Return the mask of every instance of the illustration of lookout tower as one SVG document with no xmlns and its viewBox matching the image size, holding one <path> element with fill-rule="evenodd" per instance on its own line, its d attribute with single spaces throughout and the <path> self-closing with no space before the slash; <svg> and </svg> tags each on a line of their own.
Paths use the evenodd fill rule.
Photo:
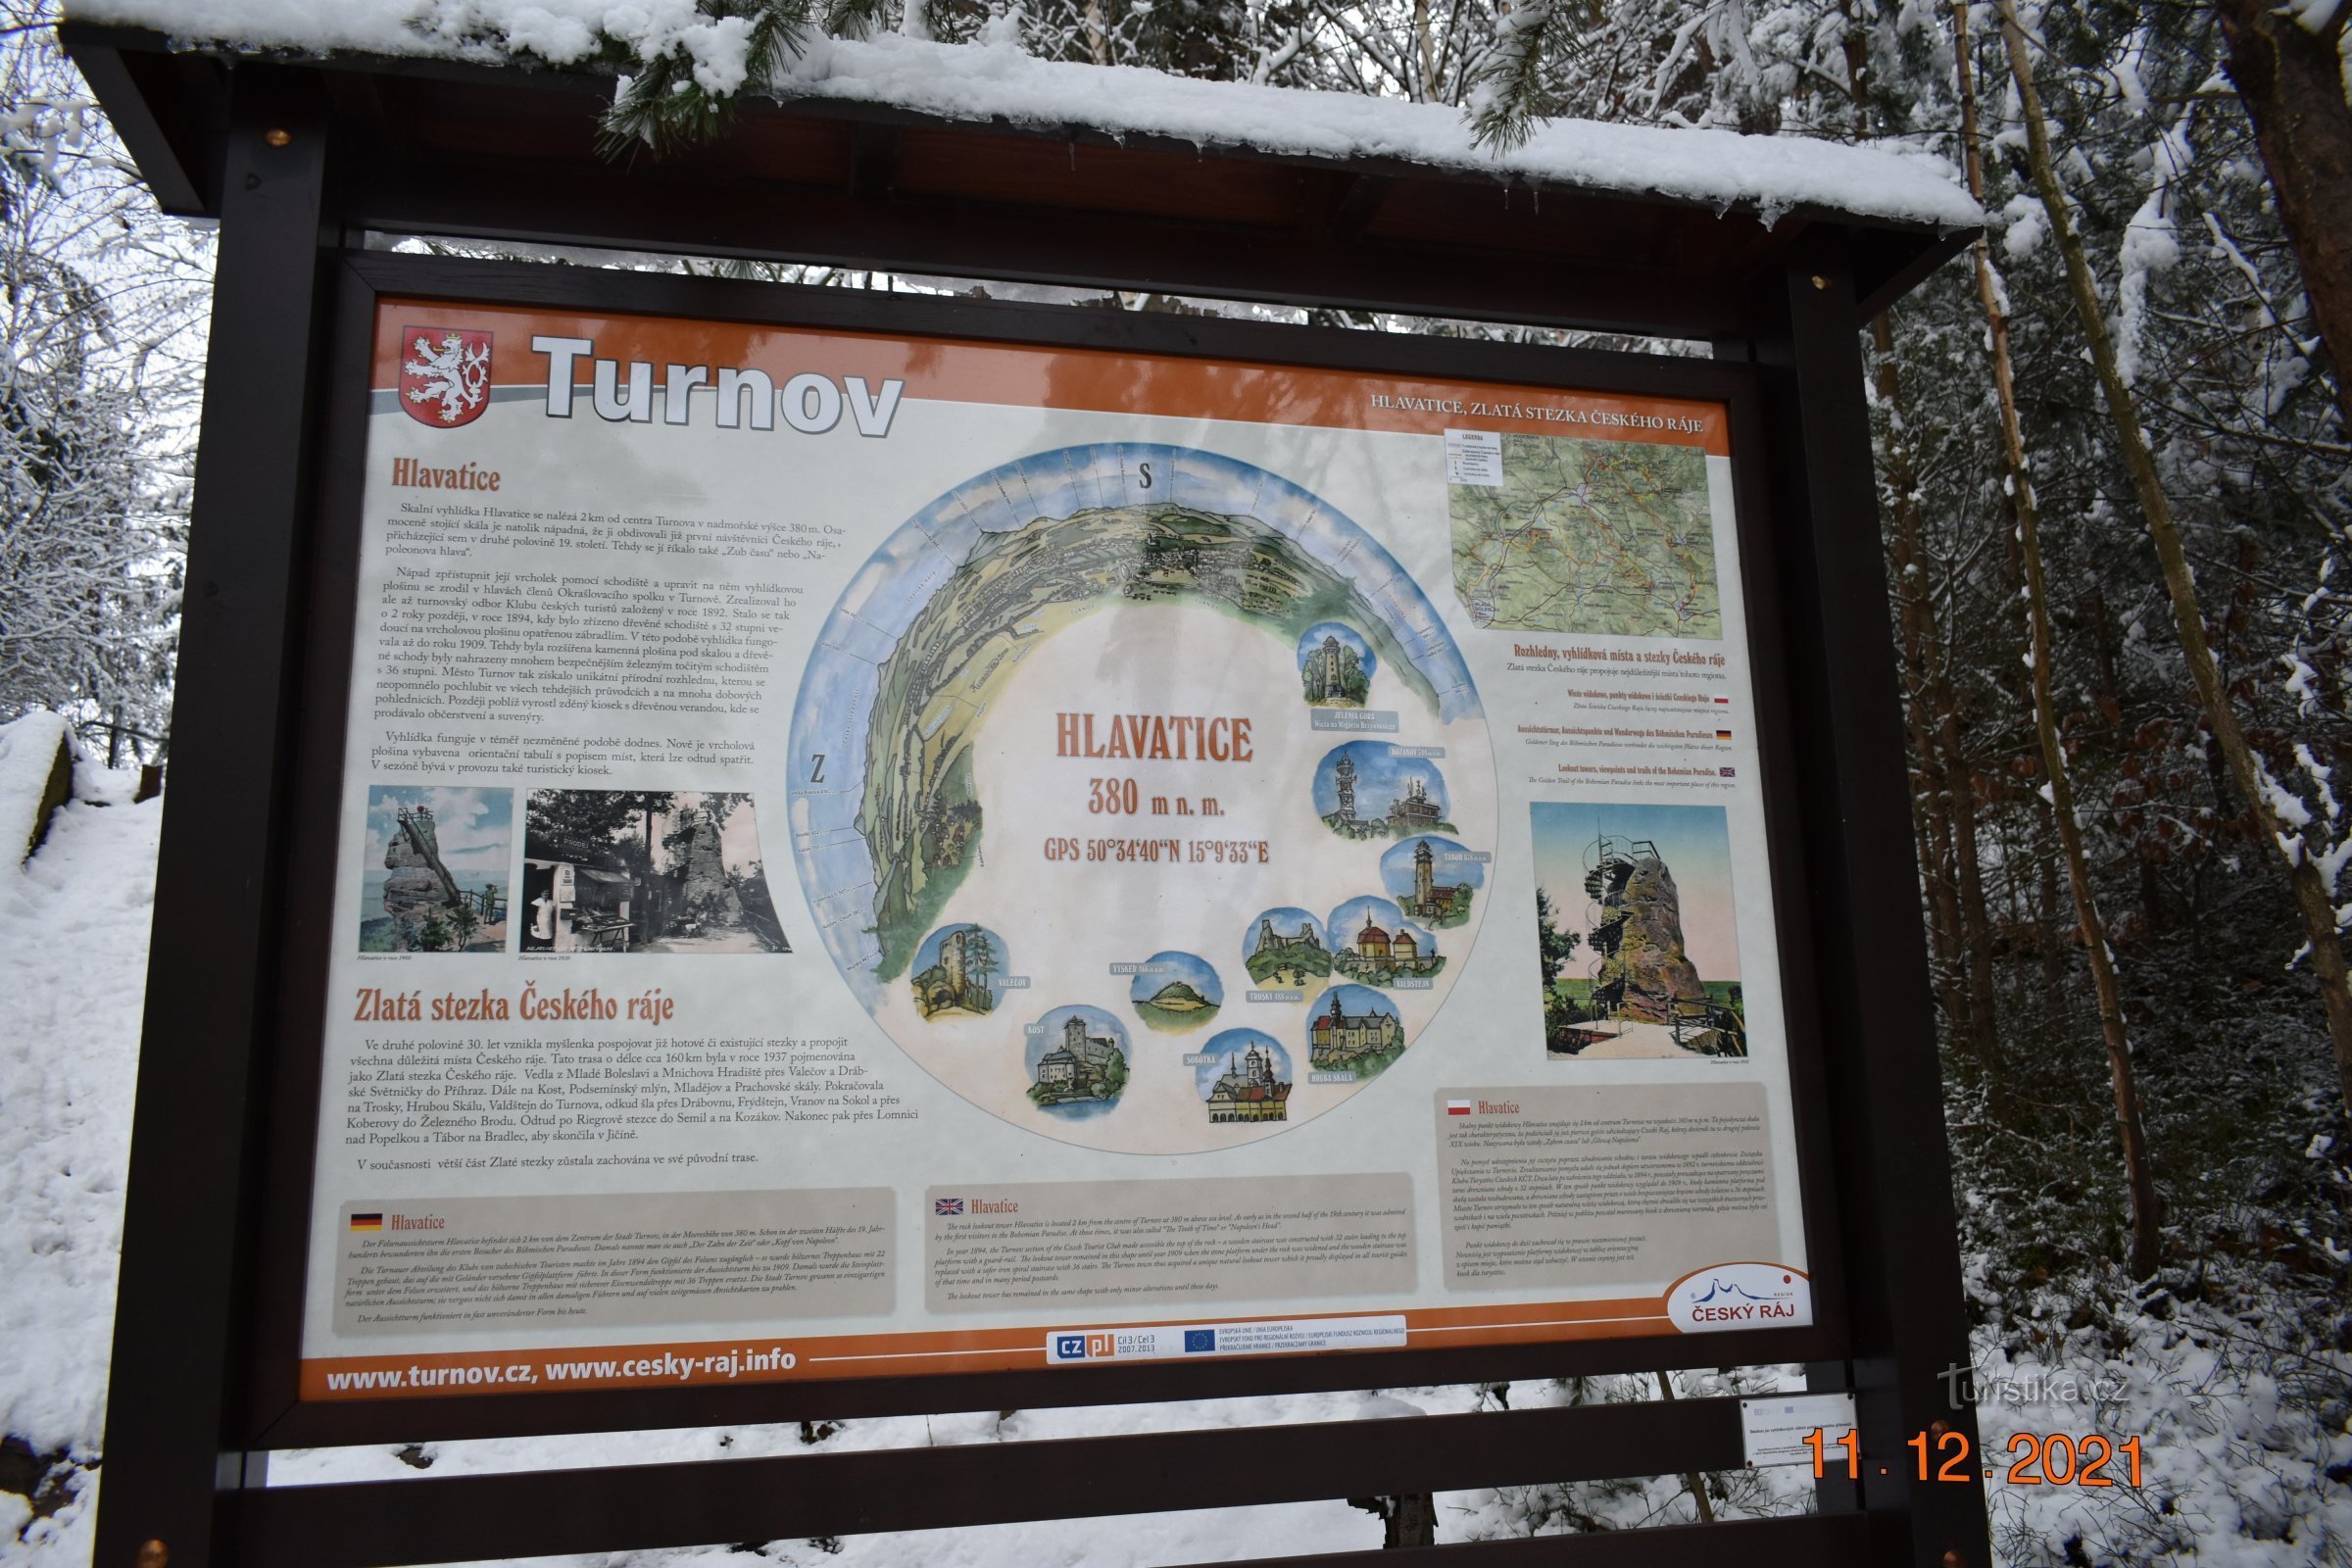
<svg viewBox="0 0 2352 1568">
<path fill-rule="evenodd" d="M 1343 823 L 1351 824 L 1355 821 L 1354 788 L 1356 777 L 1356 769 L 1351 758 L 1343 753 L 1333 774 L 1337 797 L 1337 815 Z"/>
<path fill-rule="evenodd" d="M 1325 697 L 1337 695 L 1340 688 L 1340 668 L 1341 647 L 1336 636 L 1327 635 L 1315 655 L 1318 695 Z"/>
</svg>

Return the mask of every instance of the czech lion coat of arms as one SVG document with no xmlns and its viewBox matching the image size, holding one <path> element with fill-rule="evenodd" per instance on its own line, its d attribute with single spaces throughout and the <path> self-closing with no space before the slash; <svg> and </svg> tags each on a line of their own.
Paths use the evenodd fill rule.
<svg viewBox="0 0 2352 1568">
<path fill-rule="evenodd" d="M 441 327 L 409 327 L 402 332 L 407 351 L 401 365 L 399 395 L 401 406 L 417 421 L 439 428 L 452 428 L 471 422 L 486 408 L 491 380 L 493 333 Z"/>
</svg>

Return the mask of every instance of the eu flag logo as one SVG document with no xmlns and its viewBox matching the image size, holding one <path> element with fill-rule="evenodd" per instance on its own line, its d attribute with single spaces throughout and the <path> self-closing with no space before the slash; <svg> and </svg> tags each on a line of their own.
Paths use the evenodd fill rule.
<svg viewBox="0 0 2352 1568">
<path fill-rule="evenodd" d="M 1191 1329 L 1185 1331 L 1184 1348 L 1187 1353 L 1214 1351 L 1216 1345 L 1216 1335 L 1214 1329 Z"/>
</svg>

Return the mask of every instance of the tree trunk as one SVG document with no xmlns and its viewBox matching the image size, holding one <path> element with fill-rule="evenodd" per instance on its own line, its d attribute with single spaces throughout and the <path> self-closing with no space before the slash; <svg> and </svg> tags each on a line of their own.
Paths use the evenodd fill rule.
<svg viewBox="0 0 2352 1568">
<path fill-rule="evenodd" d="M 1434 101 L 1436 97 L 1434 39 L 1429 0 L 1413 0 L 1413 25 L 1420 75 L 1418 87 L 1411 95 L 1414 101 Z"/>
<path fill-rule="evenodd" d="M 1974 1053 L 1978 1045 L 1969 994 L 1962 976 L 1961 917 L 1955 887 L 1948 781 L 1931 712 L 1933 611 L 1920 539 L 1921 527 L 1909 452 L 1903 437 L 1900 385 L 1894 362 L 1892 336 L 1886 313 L 1873 319 L 1873 375 L 1878 397 L 1891 411 L 1893 433 L 1886 445 L 1886 466 L 1893 529 L 1891 549 L 1907 725 L 1916 766 L 1913 811 L 1936 967 L 1936 986 L 1954 1043 Z"/>
<path fill-rule="evenodd" d="M 1436 1514 L 1433 1494 L 1425 1493 L 1348 1498 L 1349 1505 L 1376 1514 L 1384 1523 L 1383 1550 L 1434 1545 L 1436 1542 Z"/>
<path fill-rule="evenodd" d="M 1940 728 L 1954 840 L 1960 929 L 1968 959 L 1972 1013 L 1981 1052 L 1989 1070 L 1997 1070 L 2000 1059 L 1991 931 L 1983 882 L 1974 776 L 1962 750 L 1956 705 L 1947 676 L 1939 679 Z M 1992 1102 L 1997 1113 L 2004 1102 L 1996 1080 Z"/>
<path fill-rule="evenodd" d="M 2037 885 L 2036 941 L 2040 965 L 2045 1016 L 2054 1021 L 2065 1016 L 2067 1009 L 2064 988 L 2064 956 L 2060 939 L 2058 869 L 2060 856 L 2048 804 L 2038 800 L 2036 858 Z"/>
<path fill-rule="evenodd" d="M 1083 11 L 1084 27 L 1093 64 L 1106 67 L 1110 62 L 1107 36 L 1101 0 L 1085 0 Z"/>
<path fill-rule="evenodd" d="M 1987 322 L 2001 415 L 2004 458 L 2018 523 L 2018 542 L 2027 589 L 2034 715 L 2055 832 L 2065 860 L 2078 923 L 2090 964 L 2123 1145 L 2132 1218 L 2131 1271 L 2142 1279 L 2154 1273 L 2161 1256 L 2161 1204 L 2155 1190 L 2131 1048 L 2120 1004 L 2120 989 L 2093 890 L 2075 807 L 2070 770 L 2056 719 L 2052 684 L 2055 655 L 2034 490 L 2018 412 L 2005 313 L 1984 236 L 1974 246 L 1975 270 Z M 1967 0 L 1953 0 L 1966 164 L 1973 194 L 1984 199 L 1967 28 Z M 2012 30 L 2012 60 L 2023 39 L 2016 39 L 2013 0 L 1999 0 L 2002 15 Z"/>
<path fill-rule="evenodd" d="M 1931 795 L 1931 827 L 1939 835 L 1949 832 L 1949 859 L 1938 858 L 1929 871 L 1932 898 L 1936 872 L 1949 864 L 1956 877 L 1943 883 L 1951 942 L 1968 962 L 1965 977 L 1955 976 L 1947 993 L 1959 1005 L 1946 1005 L 1956 1036 L 1986 1074 L 1989 1107 L 1998 1118 L 2007 1115 L 1999 1065 L 1998 1020 L 1990 930 L 1983 890 L 1972 772 L 1961 744 L 1956 699 L 1943 657 L 1932 584 L 1928 577 L 1916 476 L 1889 316 L 1884 312 L 1871 321 L 1877 392 L 1892 416 L 1887 457 L 1906 655 L 1916 669 L 1914 711 L 1925 783 L 1941 785 L 1940 798 Z M 1853 0 L 1839 0 L 1848 93 L 1858 141 L 1869 137 L 1874 108 L 1867 31 Z"/>
<path fill-rule="evenodd" d="M 1929 933 L 1934 963 L 1934 982 L 1953 1044 L 1972 1049 L 1974 1038 L 1969 1022 L 1968 998 L 1962 978 L 1957 901 L 1953 894 L 1948 832 L 1934 804 L 1941 789 L 1932 757 L 1924 749 L 1932 743 L 1916 723 L 1909 726 L 1916 762 L 1912 806 L 1915 838 L 1926 897 Z"/>
<path fill-rule="evenodd" d="M 2345 29 L 2352 22 L 2352 6 L 2336 5 L 2326 26 L 2315 33 L 2268 0 L 2219 0 L 2215 8 L 2228 51 L 2225 68 L 2251 119 L 2320 335 L 2329 348 L 2338 406 L 2347 433 L 2352 431 L 2352 116 L 2341 54 Z"/>
<path fill-rule="evenodd" d="M 2299 837 L 2284 833 L 2274 810 L 2261 764 L 2247 742 L 2224 686 L 2207 637 L 2189 562 L 2140 425 L 2133 395 L 2122 376 L 2081 238 L 2076 232 L 2055 171 L 2044 115 L 2034 80 L 2029 45 L 2012 0 L 1998 0 L 2007 51 L 2027 128 L 2029 163 L 2062 255 L 2084 337 L 2166 580 L 2180 644 L 2208 723 L 2259 835 L 2284 858 L 2323 998 L 2342 1098 L 2352 1108 L 2352 985 L 2328 889 Z M 2340 100 L 2344 86 L 2339 73 L 2333 89 Z"/>
<path fill-rule="evenodd" d="M 1702 1475 L 1697 1472 L 1685 1472 L 1682 1477 L 1689 1494 L 1693 1500 L 1697 1522 L 1702 1525 L 1712 1525 L 1715 1521 L 1714 1511 L 1705 1488 Z M 1663 1400 L 1670 1403 L 1676 1400 L 1671 1373 L 1661 1371 L 1655 1374 Z"/>
<path fill-rule="evenodd" d="M 1998 1040 L 1990 936 L 1984 915 L 1972 787 L 1942 652 L 1932 584 L 1927 574 L 1924 534 L 1890 322 L 1885 313 L 1872 321 L 1875 391 L 1891 412 L 1893 428 L 1886 455 L 1899 626 L 1914 750 L 1919 758 L 1925 823 L 1936 858 L 1923 860 L 1932 912 L 1944 929 L 1936 934 L 1946 1008 L 1956 1042 L 1971 1053 L 1990 1079 L 1997 1071 Z"/>
</svg>

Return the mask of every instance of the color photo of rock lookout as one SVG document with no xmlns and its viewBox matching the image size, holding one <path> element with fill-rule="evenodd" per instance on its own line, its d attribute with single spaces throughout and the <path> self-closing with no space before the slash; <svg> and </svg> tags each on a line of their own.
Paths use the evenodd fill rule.
<svg viewBox="0 0 2352 1568">
<path fill-rule="evenodd" d="M 512 844 L 512 791 L 381 785 L 370 791 L 368 810 L 368 861 L 364 876 L 359 941 L 361 952 L 499 953 L 506 951 Z"/>
<path fill-rule="evenodd" d="M 1711 807 L 1611 807 L 1544 803 L 1532 807 L 1539 887 L 1537 921 L 1544 974 L 1545 1050 L 1549 1059 L 1746 1055 L 1745 1018 L 1739 975 L 1725 814 Z"/>
</svg>

